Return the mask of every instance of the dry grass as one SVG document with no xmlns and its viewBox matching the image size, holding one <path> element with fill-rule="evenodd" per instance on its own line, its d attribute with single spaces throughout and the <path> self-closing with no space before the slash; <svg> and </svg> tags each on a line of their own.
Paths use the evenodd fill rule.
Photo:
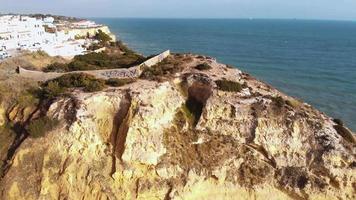
<svg viewBox="0 0 356 200">
<path fill-rule="evenodd" d="M 32 69 L 41 69 L 51 63 L 58 62 L 64 63 L 69 61 L 65 59 L 60 57 L 51 57 L 45 53 L 40 51 L 38 52 L 25 52 L 20 55 L 6 60 L 0 63 L 0 103 L 2 102 L 5 107 L 10 106 L 15 103 L 31 103 L 36 102 L 27 90 L 38 87 L 38 83 L 30 79 L 24 78 L 19 76 L 16 71 L 17 66 L 20 66 Z"/>
<path fill-rule="evenodd" d="M 46 66 L 53 63 L 57 62 L 60 63 L 65 63 L 69 61 L 61 57 L 52 57 L 45 53 L 41 51 L 37 51 L 39 52 L 25 52 L 22 54 L 18 56 L 9 59 L 0 64 L 0 68 L 15 68 L 18 66 L 22 66 L 23 68 L 30 69 L 40 70 Z"/>
</svg>

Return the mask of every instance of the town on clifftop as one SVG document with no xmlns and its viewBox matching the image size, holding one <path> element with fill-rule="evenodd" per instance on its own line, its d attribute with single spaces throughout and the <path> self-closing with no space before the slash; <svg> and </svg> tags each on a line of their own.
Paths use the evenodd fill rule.
<svg viewBox="0 0 356 200">
<path fill-rule="evenodd" d="M 110 31 L 108 27 L 104 25 L 98 24 L 92 21 L 82 19 L 48 15 L 18 15 L 10 14 L 8 15 L 0 15 L 0 60 L 10 57 L 15 56 L 20 53 L 26 51 L 43 51 L 52 56 L 59 56 L 71 58 L 76 55 L 81 55 L 87 53 L 90 46 L 99 42 L 95 36 L 99 33 L 102 32 L 109 35 L 113 41 L 115 41 L 115 37 Z"/>
</svg>

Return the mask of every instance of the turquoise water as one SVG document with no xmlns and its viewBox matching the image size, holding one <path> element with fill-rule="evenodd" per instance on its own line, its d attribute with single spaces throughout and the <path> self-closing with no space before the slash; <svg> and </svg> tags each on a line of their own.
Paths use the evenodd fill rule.
<svg viewBox="0 0 356 200">
<path fill-rule="evenodd" d="M 270 84 L 289 95 L 302 99 L 322 111 L 335 118 L 341 118 L 351 129 L 356 130 L 356 22 L 338 21 L 271 20 L 247 20 L 233 19 L 229 20 L 205 19 L 94 19 L 98 22 L 107 24 L 115 34 L 133 49 L 146 55 L 151 55 L 169 49 L 175 52 L 190 52 L 208 55 L 215 57 L 221 62 L 234 65 L 241 69 Z"/>
</svg>

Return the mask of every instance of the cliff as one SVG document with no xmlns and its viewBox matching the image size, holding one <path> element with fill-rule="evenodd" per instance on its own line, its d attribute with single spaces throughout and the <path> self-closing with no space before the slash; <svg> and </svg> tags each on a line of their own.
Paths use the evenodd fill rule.
<svg viewBox="0 0 356 200">
<path fill-rule="evenodd" d="M 138 81 L 116 88 L 109 88 L 103 91 L 92 93 L 76 90 L 69 96 L 59 98 L 43 108 L 32 111 L 30 119 L 37 115 L 40 109 L 47 117 L 61 121 L 57 127 L 40 138 L 26 138 L 16 150 L 0 183 L 0 199 L 147 199 L 355 199 L 356 185 L 355 138 L 349 130 L 309 105 L 286 95 L 242 72 L 217 62 L 212 58 L 187 54 L 170 56 L 164 65 L 157 65 L 143 73 Z M 21 116 L 21 111 L 13 111 L 15 116 Z"/>
<path fill-rule="evenodd" d="M 76 36 L 81 37 L 85 37 L 89 34 L 90 37 L 96 36 L 95 35 L 99 30 L 101 30 L 105 33 L 109 35 L 113 40 L 114 41 L 116 41 L 116 37 L 110 30 L 108 26 L 99 26 L 101 27 L 91 28 L 82 28 L 72 29 L 66 30 Z"/>
</svg>

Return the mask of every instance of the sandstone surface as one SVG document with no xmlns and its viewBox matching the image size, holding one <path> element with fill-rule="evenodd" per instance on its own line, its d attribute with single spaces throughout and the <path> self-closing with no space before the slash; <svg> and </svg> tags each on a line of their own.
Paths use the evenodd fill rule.
<svg viewBox="0 0 356 200">
<path fill-rule="evenodd" d="M 9 167 L 0 183 L 0 199 L 9 200 L 87 199 L 231 199 L 356 199 L 356 180 L 355 139 L 351 132 L 328 116 L 309 105 L 286 95 L 247 74 L 219 63 L 212 58 L 188 54 L 170 56 L 173 61 L 171 71 L 153 79 L 140 79 L 133 83 L 117 88 L 109 88 L 104 91 L 93 93 L 85 93 L 79 90 L 74 91 L 70 97 L 62 97 L 51 103 L 46 112 L 46 116 L 62 121 L 58 127 L 41 138 L 27 138 L 16 150 Z M 237 82 L 243 87 L 240 91 L 224 91 L 217 86 L 217 80 Z M 212 69 L 198 70 L 194 67 L 201 63 L 208 63 Z M 10 118 L 21 120 L 17 114 Z"/>
</svg>

